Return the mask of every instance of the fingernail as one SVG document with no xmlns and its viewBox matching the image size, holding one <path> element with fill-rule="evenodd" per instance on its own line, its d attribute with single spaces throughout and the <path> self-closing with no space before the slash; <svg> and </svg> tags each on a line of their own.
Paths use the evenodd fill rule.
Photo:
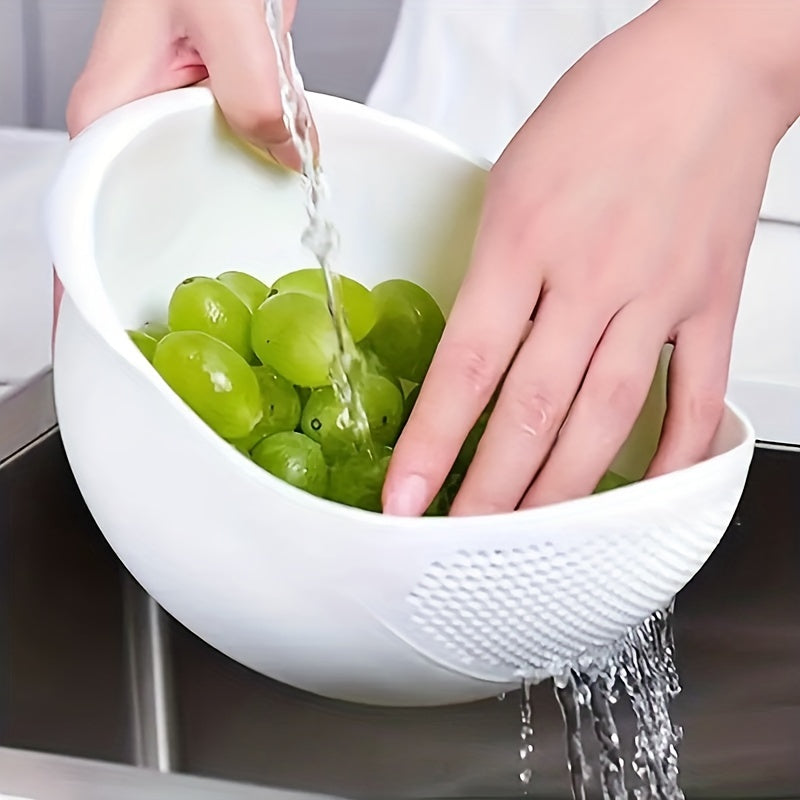
<svg viewBox="0 0 800 800">
<path fill-rule="evenodd" d="M 421 476 L 412 474 L 400 481 L 388 496 L 383 510 L 385 514 L 400 516 L 419 516 L 425 511 L 428 492 L 427 483 Z"/>
</svg>

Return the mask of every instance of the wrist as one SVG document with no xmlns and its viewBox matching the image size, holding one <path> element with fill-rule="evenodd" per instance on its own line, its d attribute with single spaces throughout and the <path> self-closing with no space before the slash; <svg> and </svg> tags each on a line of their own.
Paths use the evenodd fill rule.
<svg viewBox="0 0 800 800">
<path fill-rule="evenodd" d="M 728 70 L 734 81 L 741 82 L 743 90 L 753 92 L 774 115 L 777 137 L 781 137 L 786 130 L 800 115 L 800 2 L 796 0 L 727 0 L 723 3 L 718 0 L 659 0 L 653 11 L 670 17 L 673 23 L 672 35 L 678 37 L 677 45 L 686 37 L 700 38 L 703 47 L 713 54 L 721 69 Z"/>
</svg>

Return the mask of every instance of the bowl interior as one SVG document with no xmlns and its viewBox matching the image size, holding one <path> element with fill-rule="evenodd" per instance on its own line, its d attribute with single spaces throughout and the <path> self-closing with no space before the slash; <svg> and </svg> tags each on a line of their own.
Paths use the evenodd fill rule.
<svg viewBox="0 0 800 800">
<path fill-rule="evenodd" d="M 110 160 L 97 194 L 93 220 L 95 261 L 102 285 L 120 323 L 127 328 L 164 317 L 169 296 L 176 285 L 190 275 L 216 275 L 227 269 L 243 269 L 269 282 L 287 271 L 315 265 L 313 257 L 299 242 L 306 220 L 303 189 L 299 177 L 278 167 L 230 133 L 208 94 L 194 94 L 192 101 L 162 114 L 135 136 Z M 369 286 L 387 278 L 404 277 L 426 286 L 447 313 L 467 267 L 485 185 L 487 169 L 435 135 L 356 104 L 324 96 L 310 96 L 322 143 L 322 160 L 331 190 L 326 209 L 342 236 L 335 268 Z M 613 468 L 630 478 L 640 478 L 654 451 L 661 428 L 665 403 L 665 369 L 669 354 L 666 349 L 647 402 L 628 442 L 618 456 Z M 739 443 L 722 435 L 715 448 L 718 452 Z"/>
<path fill-rule="evenodd" d="M 306 220 L 303 189 L 298 177 L 281 169 L 232 135 L 212 104 L 205 104 L 163 117 L 127 145 L 110 164 L 97 199 L 95 222 L 95 259 L 105 289 L 121 321 L 128 327 L 164 314 L 171 291 L 180 280 L 191 275 L 215 275 L 227 269 L 243 268 L 269 282 L 287 271 L 316 265 L 312 255 L 299 242 Z M 332 192 L 325 208 L 341 234 L 341 250 L 335 261 L 337 270 L 370 286 L 389 277 L 405 277 L 425 285 L 447 311 L 468 263 L 486 175 L 485 170 L 432 137 L 415 136 L 383 117 L 354 104 L 318 96 L 315 105 L 323 146 L 322 159 Z"/>
</svg>

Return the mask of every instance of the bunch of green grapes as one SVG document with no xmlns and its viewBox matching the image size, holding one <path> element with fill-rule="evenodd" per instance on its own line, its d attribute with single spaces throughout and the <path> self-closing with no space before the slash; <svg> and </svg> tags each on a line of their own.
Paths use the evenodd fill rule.
<svg viewBox="0 0 800 800">
<path fill-rule="evenodd" d="M 244 271 L 227 271 L 214 278 L 189 277 L 176 287 L 169 302 L 165 322 L 149 322 L 127 333 L 173 391 L 221 437 L 263 469 L 298 488 L 333 501 L 380 513 L 381 493 L 392 450 L 410 414 L 446 323 L 441 309 L 425 289 L 405 279 L 387 280 L 369 289 L 349 277 L 338 276 L 338 293 L 349 329 L 361 358 L 361 367 L 350 376 L 367 418 L 373 447 L 364 449 L 355 435 L 346 408 L 331 385 L 331 367 L 339 345 L 328 308 L 324 277 L 319 269 L 301 269 L 282 276 L 271 287 Z M 446 515 L 475 452 L 490 412 L 487 408 L 470 433 L 446 481 L 428 511 L 428 515 Z M 608 475 L 599 489 L 610 487 Z M 610 482 L 617 486 L 621 480 L 615 475 Z"/>
</svg>

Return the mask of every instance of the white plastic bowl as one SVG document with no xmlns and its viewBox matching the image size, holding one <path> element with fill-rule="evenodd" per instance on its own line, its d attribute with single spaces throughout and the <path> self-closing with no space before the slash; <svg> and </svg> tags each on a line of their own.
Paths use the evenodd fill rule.
<svg viewBox="0 0 800 800">
<path fill-rule="evenodd" d="M 242 267 L 267 279 L 314 262 L 298 243 L 304 216 L 300 183 L 230 137 L 206 89 L 188 89 L 144 99 L 107 115 L 75 140 L 51 196 L 48 217 L 52 253 L 66 291 L 57 335 L 55 365 L 56 401 L 64 444 L 81 491 L 100 528 L 128 569 L 166 610 L 214 647 L 261 673 L 322 695 L 375 704 L 445 704 L 487 697 L 516 685 L 522 675 L 541 680 L 586 652 L 605 647 L 670 600 L 702 565 L 726 529 L 742 491 L 754 445 L 751 427 L 728 408 L 710 459 L 690 469 L 575 502 L 507 515 L 465 519 L 402 519 L 361 512 L 301 493 L 260 470 L 215 435 L 164 385 L 123 331 L 164 313 L 171 289 L 186 276 Z M 343 235 L 339 269 L 371 285 L 384 278 L 404 276 L 426 285 L 447 309 L 466 267 L 487 169 L 429 132 L 352 103 L 323 96 L 311 96 L 333 194 L 333 215 Z M 662 372 L 636 430 L 618 460 L 617 470 L 637 478 L 653 450 L 663 411 Z"/>
</svg>

